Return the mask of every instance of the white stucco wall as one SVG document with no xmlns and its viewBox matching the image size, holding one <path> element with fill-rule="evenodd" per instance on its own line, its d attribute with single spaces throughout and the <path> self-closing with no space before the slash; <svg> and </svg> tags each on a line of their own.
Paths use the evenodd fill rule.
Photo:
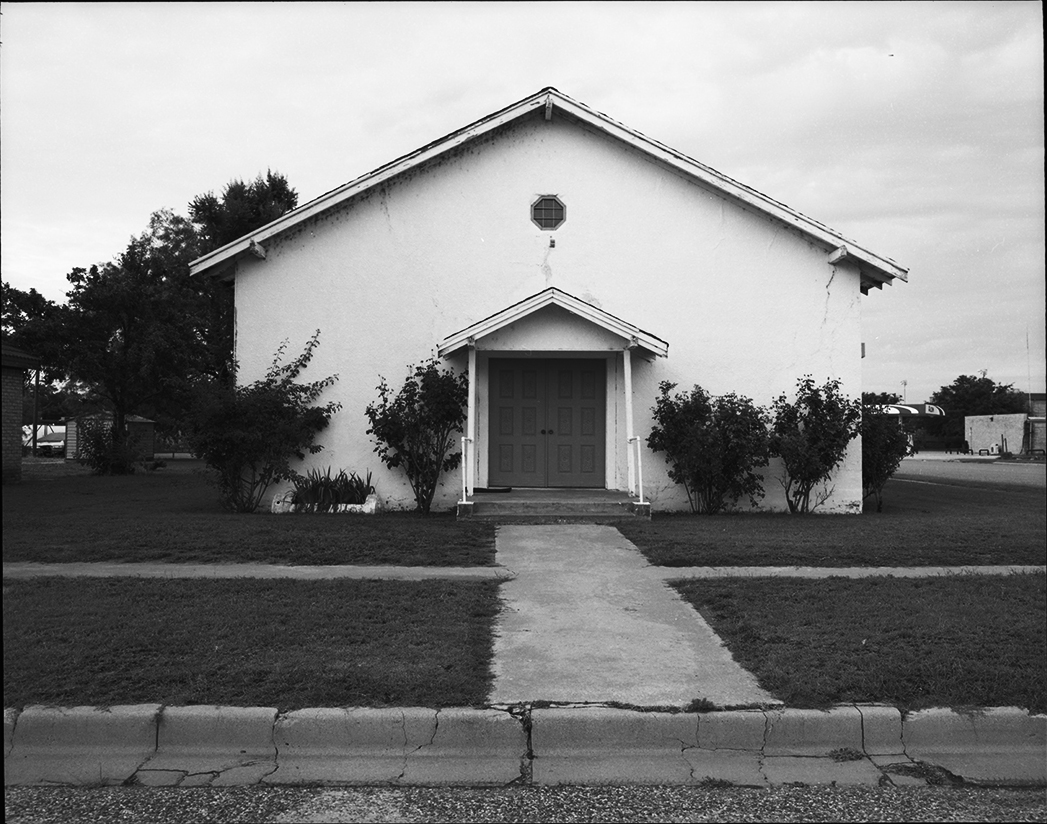
<svg viewBox="0 0 1047 824">
<path fill-rule="evenodd" d="M 400 472 L 389 473 L 378 461 L 366 432 L 365 406 L 374 399 L 380 375 L 399 386 L 409 365 L 427 359 L 441 339 L 552 285 L 668 341 L 670 356 L 649 362 L 634 358 L 633 375 L 637 434 L 646 438 L 659 382 L 698 383 L 714 394 L 735 390 L 766 406 L 781 392 L 791 393 L 798 377 L 810 372 L 817 382 L 838 377 L 849 396 L 860 395 L 860 297 L 858 272 L 850 264 L 828 265 L 826 251 L 766 217 L 744 209 L 636 152 L 558 115 L 548 123 L 538 114 L 490 135 L 266 243 L 267 260 L 242 259 L 236 275 L 237 349 L 241 382 L 261 377 L 282 339 L 297 353 L 317 327 L 323 333 L 308 377 L 340 375 L 329 395 L 344 406 L 320 440 L 325 449 L 308 464 L 373 472 L 380 497 L 394 506 L 412 506 L 409 487 Z M 625 486 L 624 410 L 621 406 L 621 354 L 608 355 L 608 417 L 618 437 L 609 453 L 608 485 Z M 606 332 L 576 328 L 571 344 L 542 345 L 543 330 L 566 325 L 555 312 L 519 325 L 515 340 L 535 349 L 577 345 L 579 355 L 615 343 Z M 855 443 L 824 511 L 861 511 L 860 448 Z M 644 451 L 646 490 L 657 508 L 685 508 L 684 494 L 667 480 L 662 456 Z M 567 221 L 555 231 L 542 231 L 530 219 L 530 203 L 552 193 L 566 204 Z M 765 508 L 785 508 L 773 463 L 766 479 Z M 458 474 L 448 477 L 433 507 L 449 507 L 460 496 Z M 486 382 L 486 353 L 478 357 L 481 396 Z M 465 351 L 449 359 L 455 368 L 465 370 Z M 482 483 L 487 458 L 481 451 L 478 482 Z"/>
</svg>

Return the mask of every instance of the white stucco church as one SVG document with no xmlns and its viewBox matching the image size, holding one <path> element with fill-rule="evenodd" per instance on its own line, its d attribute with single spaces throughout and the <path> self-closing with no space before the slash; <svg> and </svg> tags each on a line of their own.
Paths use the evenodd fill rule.
<svg viewBox="0 0 1047 824">
<path fill-rule="evenodd" d="M 263 376 L 282 340 L 297 353 L 317 328 L 321 341 L 305 379 L 340 375 L 325 397 L 342 403 L 310 464 L 372 473 L 380 498 L 390 508 L 414 506 L 405 476 L 380 464 L 366 430 L 365 406 L 375 400 L 379 375 L 398 388 L 411 365 L 435 354 L 470 377 L 466 454 L 461 473 L 447 477 L 433 504 L 435 512 L 488 487 L 574 487 L 642 492 L 655 511 L 687 508 L 686 495 L 667 478 L 664 458 L 645 447 L 660 381 L 671 380 L 687 390 L 696 382 L 715 395 L 734 390 L 765 406 L 808 373 L 819 383 L 835 377 L 852 398 L 861 392 L 861 295 L 907 276 L 906 270 L 822 224 L 548 87 L 332 191 L 191 264 L 193 274 L 235 279 L 237 380 L 248 383 Z M 822 512 L 861 512 L 860 444 L 853 443 Z M 786 509 L 774 460 L 765 472 L 765 509 Z"/>
</svg>

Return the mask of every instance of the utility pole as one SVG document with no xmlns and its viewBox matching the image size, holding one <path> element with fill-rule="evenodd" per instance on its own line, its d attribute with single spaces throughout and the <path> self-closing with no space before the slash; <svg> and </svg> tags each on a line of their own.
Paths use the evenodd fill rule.
<svg viewBox="0 0 1047 824">
<path fill-rule="evenodd" d="M 902 379 L 901 384 L 903 391 L 903 400 L 902 398 L 903 403 L 907 402 L 906 394 L 907 390 L 907 380 Z"/>
</svg>

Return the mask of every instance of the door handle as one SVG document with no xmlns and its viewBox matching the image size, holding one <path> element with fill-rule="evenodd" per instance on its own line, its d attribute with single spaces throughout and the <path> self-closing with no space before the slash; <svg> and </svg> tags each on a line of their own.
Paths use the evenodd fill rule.
<svg viewBox="0 0 1047 824">
<path fill-rule="evenodd" d="M 553 430 L 548 430 L 542 429 L 541 431 L 540 429 L 540 434 L 544 434 L 542 435 L 549 434 L 554 434 Z"/>
</svg>

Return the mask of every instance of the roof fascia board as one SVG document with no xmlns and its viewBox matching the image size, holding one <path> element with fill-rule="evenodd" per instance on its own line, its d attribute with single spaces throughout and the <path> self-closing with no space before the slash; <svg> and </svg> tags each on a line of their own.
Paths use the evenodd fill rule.
<svg viewBox="0 0 1047 824">
<path fill-rule="evenodd" d="M 887 276 L 907 280 L 907 270 L 893 262 L 855 244 L 828 227 L 713 169 L 586 106 L 551 90 L 550 96 L 555 95 L 563 109 L 596 128 L 640 150 L 653 155 L 674 168 L 715 188 L 743 203 L 764 212 L 820 241 L 833 249 L 845 245 L 851 257 L 857 258 L 867 265 L 884 272 Z"/>
<path fill-rule="evenodd" d="M 571 313 L 629 341 L 634 341 L 658 356 L 666 357 L 668 353 L 668 343 L 575 297 L 553 287 L 515 304 L 450 336 L 440 343 L 437 349 L 439 356 L 443 357 L 474 340 L 495 332 L 549 305 L 556 305 Z"/>
<path fill-rule="evenodd" d="M 378 185 L 412 167 L 453 149 L 476 137 L 499 127 L 536 108 L 544 106 L 550 95 L 544 91 L 539 93 L 415 151 L 341 186 L 286 214 L 246 236 L 197 259 L 190 264 L 190 275 L 201 273 L 248 250 L 253 243 L 259 243 L 294 225 L 317 215 L 368 188 Z"/>
<path fill-rule="evenodd" d="M 662 161 L 671 167 L 712 187 L 741 203 L 766 214 L 825 244 L 831 251 L 845 245 L 850 257 L 890 278 L 908 279 L 906 269 L 847 240 L 833 230 L 679 152 L 596 111 L 552 88 L 547 88 L 385 165 L 321 196 L 248 235 L 190 263 L 190 275 L 196 275 L 212 269 L 249 250 L 252 245 L 267 239 L 413 167 L 501 126 L 537 108 L 548 108 L 551 103 L 594 128 Z"/>
</svg>

